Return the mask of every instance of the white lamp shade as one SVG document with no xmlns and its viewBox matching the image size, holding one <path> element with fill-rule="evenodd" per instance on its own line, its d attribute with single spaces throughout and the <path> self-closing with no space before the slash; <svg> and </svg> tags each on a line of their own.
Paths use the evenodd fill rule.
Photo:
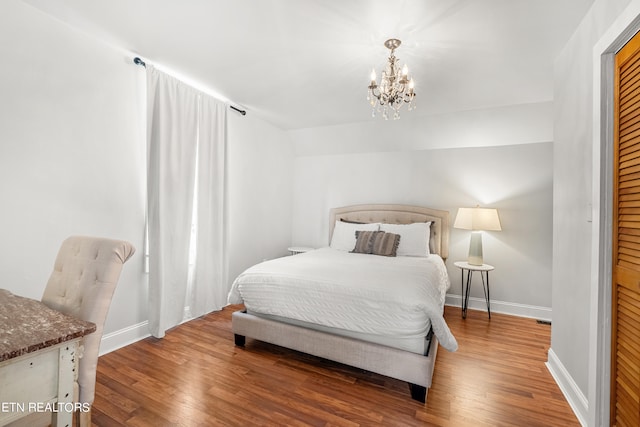
<svg viewBox="0 0 640 427">
<path fill-rule="evenodd" d="M 474 265 L 483 265 L 482 236 L 481 231 L 501 231 L 501 226 L 497 210 L 495 209 L 475 207 L 476 208 L 459 208 L 454 224 L 454 228 L 472 230 L 468 259 L 468 263 Z"/>
<path fill-rule="evenodd" d="M 501 226 L 498 214 L 497 209 L 474 207 L 476 208 L 459 208 L 456 217 L 454 224 L 454 228 L 478 231 L 501 231 Z"/>
</svg>

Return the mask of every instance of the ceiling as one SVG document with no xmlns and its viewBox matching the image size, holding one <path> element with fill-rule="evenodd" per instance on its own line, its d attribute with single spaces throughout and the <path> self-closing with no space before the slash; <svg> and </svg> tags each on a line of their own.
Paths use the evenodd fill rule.
<svg viewBox="0 0 640 427">
<path fill-rule="evenodd" d="M 396 53 L 401 63 L 406 62 L 416 82 L 417 110 L 410 113 L 403 109 L 402 115 L 422 115 L 508 105 L 549 101 L 553 99 L 553 61 L 572 34 L 594 0 L 182 0 L 23 0 L 71 25 L 185 78 L 283 129 L 295 129 L 373 120 L 366 98 L 369 75 L 374 66 L 379 75 L 389 53 L 382 43 L 389 37 L 403 40 Z"/>
</svg>

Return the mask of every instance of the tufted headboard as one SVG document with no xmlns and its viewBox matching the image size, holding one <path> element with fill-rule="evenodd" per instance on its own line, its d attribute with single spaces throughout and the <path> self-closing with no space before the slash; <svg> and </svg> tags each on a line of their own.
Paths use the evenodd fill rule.
<svg viewBox="0 0 640 427">
<path fill-rule="evenodd" d="M 423 207 L 406 205 L 388 204 L 365 204 L 334 208 L 330 210 L 329 238 L 329 243 L 331 240 L 336 220 L 344 220 L 371 223 L 379 222 L 383 223 L 404 224 L 432 221 L 430 241 L 430 253 L 439 254 L 445 261 L 448 256 L 449 232 L 449 212 Z"/>
</svg>

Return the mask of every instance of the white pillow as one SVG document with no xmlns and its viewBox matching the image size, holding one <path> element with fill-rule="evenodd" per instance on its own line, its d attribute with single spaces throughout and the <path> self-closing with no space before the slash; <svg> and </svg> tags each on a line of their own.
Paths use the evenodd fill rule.
<svg viewBox="0 0 640 427">
<path fill-rule="evenodd" d="M 423 223 L 401 224 L 390 224 L 382 223 L 380 226 L 380 231 L 388 232 L 401 235 L 397 252 L 397 256 L 415 256 L 424 257 L 430 254 L 429 246 L 430 230 L 431 222 L 421 222 Z"/>
<path fill-rule="evenodd" d="M 378 231 L 380 225 L 379 223 L 357 224 L 336 220 L 334 229 L 330 245 L 332 249 L 347 251 L 351 251 L 355 248 L 356 240 L 355 231 Z"/>
</svg>

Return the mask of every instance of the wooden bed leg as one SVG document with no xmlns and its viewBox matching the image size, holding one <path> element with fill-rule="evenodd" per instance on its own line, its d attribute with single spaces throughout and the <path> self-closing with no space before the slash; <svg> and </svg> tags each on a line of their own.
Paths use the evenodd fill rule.
<svg viewBox="0 0 640 427">
<path fill-rule="evenodd" d="M 412 383 L 409 383 L 411 394 L 412 399 L 416 400 L 422 403 L 426 403 L 426 394 L 427 390 L 426 387 L 417 385 Z"/>
<path fill-rule="evenodd" d="M 244 346 L 246 341 L 246 337 L 242 335 L 236 334 L 234 334 L 234 339 L 236 347 L 237 346 Z"/>
</svg>

